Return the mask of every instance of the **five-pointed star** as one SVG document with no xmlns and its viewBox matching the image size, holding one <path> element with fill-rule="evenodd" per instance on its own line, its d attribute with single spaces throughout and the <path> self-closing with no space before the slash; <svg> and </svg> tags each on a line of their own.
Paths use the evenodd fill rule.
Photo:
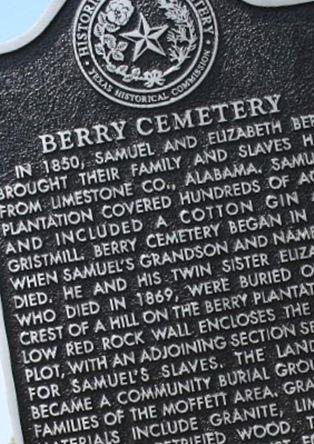
<svg viewBox="0 0 314 444">
<path fill-rule="evenodd" d="M 148 50 L 150 50 L 164 56 L 166 56 L 165 52 L 162 47 L 159 41 L 160 37 L 165 33 L 168 28 L 167 25 L 159 27 L 150 27 L 144 15 L 141 13 L 139 25 L 137 29 L 127 33 L 125 33 L 121 36 L 128 40 L 135 43 L 135 48 L 133 58 L 133 63 L 137 60 Z"/>
</svg>

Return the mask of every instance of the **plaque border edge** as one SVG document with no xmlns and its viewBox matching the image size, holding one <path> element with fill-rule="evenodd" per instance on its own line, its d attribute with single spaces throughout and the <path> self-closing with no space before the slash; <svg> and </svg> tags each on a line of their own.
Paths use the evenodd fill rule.
<svg viewBox="0 0 314 444">
<path fill-rule="evenodd" d="M 241 0 L 244 1 L 244 2 L 253 6 L 262 7 L 268 7 L 275 8 L 277 7 L 292 6 L 300 5 L 314 1 L 312 0 Z"/>
<path fill-rule="evenodd" d="M 23 34 L 17 37 L 0 44 L 0 55 L 10 53 L 18 50 L 28 45 L 43 33 L 68 0 L 53 0 L 50 5 L 35 24 L 27 31 Z M 253 6 L 260 7 L 277 7 L 299 5 L 311 2 L 314 0 L 240 0 Z"/>
<path fill-rule="evenodd" d="M 0 364 L 3 371 L 5 384 L 5 391 L 9 413 L 11 419 L 13 431 L 13 437 L 17 444 L 24 444 L 24 440 L 23 436 L 19 410 L 17 396 L 16 388 L 13 376 L 13 370 L 12 363 L 10 355 L 8 337 L 5 325 L 3 309 L 2 303 L 0 300 L 0 346 L 1 360 Z"/>
<path fill-rule="evenodd" d="M 68 0 L 54 0 L 48 7 L 37 21 L 29 30 L 17 37 L 0 44 L 0 55 L 13 52 L 26 46 L 33 41 L 43 33 L 56 16 L 67 1 Z"/>
</svg>

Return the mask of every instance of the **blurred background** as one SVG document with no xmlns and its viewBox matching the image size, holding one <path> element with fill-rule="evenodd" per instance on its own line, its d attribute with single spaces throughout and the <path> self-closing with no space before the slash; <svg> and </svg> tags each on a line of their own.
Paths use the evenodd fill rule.
<svg viewBox="0 0 314 444">
<path fill-rule="evenodd" d="M 1 12 L 0 17 L 0 43 L 10 40 L 24 33 L 36 23 L 49 5 L 56 0 L 0 0 L 0 8 Z M 10 444 L 14 442 L 13 432 L 10 418 L 9 416 L 6 395 L 6 388 L 3 376 L 1 356 L 0 357 L 0 444 Z"/>
<path fill-rule="evenodd" d="M 0 0 L 1 13 L 0 16 L 0 42 L 2 43 L 20 35 L 27 31 L 39 18 L 40 16 L 50 4 L 56 0 L 9 0 Z"/>
</svg>

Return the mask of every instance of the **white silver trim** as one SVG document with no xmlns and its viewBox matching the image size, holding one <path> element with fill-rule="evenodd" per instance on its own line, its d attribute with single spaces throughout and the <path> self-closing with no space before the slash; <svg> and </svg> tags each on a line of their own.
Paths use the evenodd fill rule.
<svg viewBox="0 0 314 444">
<path fill-rule="evenodd" d="M 9 350 L 7 334 L 4 321 L 2 304 L 0 300 L 0 347 L 1 365 L 3 369 L 5 384 L 6 385 L 5 390 L 7 394 L 7 400 L 12 423 L 14 437 L 17 444 L 24 444 L 24 441 L 22 432 L 15 385 L 13 377 L 13 372 Z M 24 47 L 38 37 L 48 26 L 63 6 L 67 0 L 54 0 L 54 1 L 41 16 L 39 20 L 25 33 L 18 37 L 4 43 L 0 43 L 0 54 L 10 53 Z"/>
<path fill-rule="evenodd" d="M 314 0 L 242 0 L 249 4 L 260 7 L 276 7 L 289 6 L 302 4 L 310 2 Z"/>
<path fill-rule="evenodd" d="M 25 33 L 18 37 L 3 43 L 0 43 L 0 54 L 10 53 L 19 49 L 25 46 L 30 43 L 40 35 L 48 26 L 66 2 L 68 0 L 54 0 L 44 13 L 42 15 L 34 26 L 33 26 Z M 249 4 L 260 7 L 275 7 L 297 5 L 314 1 L 312 0 L 240 0 Z"/>
<path fill-rule="evenodd" d="M 67 0 L 54 0 L 46 10 L 41 16 L 37 22 L 25 33 L 13 39 L 3 43 L 0 43 L 0 54 L 10 53 L 19 49 L 27 45 L 39 36 L 48 26 L 60 10 Z"/>
<path fill-rule="evenodd" d="M 16 444 L 24 444 L 19 412 L 15 385 L 13 377 L 13 373 L 10 356 L 7 335 L 4 322 L 3 310 L 1 300 L 0 302 L 0 346 L 1 366 L 3 370 L 4 377 L 6 388 L 5 386 L 5 391 L 7 395 L 7 401 L 12 424 L 13 432 Z"/>
</svg>

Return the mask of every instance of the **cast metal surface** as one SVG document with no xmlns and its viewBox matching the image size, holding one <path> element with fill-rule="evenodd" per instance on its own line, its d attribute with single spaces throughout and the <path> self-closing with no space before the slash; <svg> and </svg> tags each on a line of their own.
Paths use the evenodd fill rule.
<svg viewBox="0 0 314 444">
<path fill-rule="evenodd" d="M 125 147 L 144 141 L 150 144 L 159 161 L 166 156 L 161 149 L 167 139 L 195 136 L 200 140 L 199 153 L 208 146 L 207 129 L 197 127 L 179 131 L 154 132 L 143 138 L 135 131 L 136 123 L 145 117 L 156 130 L 155 115 L 183 114 L 186 110 L 255 98 L 280 96 L 280 116 L 284 129 L 282 137 L 289 137 L 293 147 L 287 155 L 303 151 L 298 133 L 292 130 L 291 117 L 313 114 L 314 4 L 303 4 L 289 8 L 261 9 L 237 0 L 205 0 L 212 9 L 215 25 L 208 44 L 211 49 L 200 79 L 193 80 L 191 87 L 177 97 L 176 103 L 169 97 L 152 106 L 132 106 L 128 98 L 120 101 L 104 92 L 104 75 L 97 88 L 82 66 L 75 49 L 77 18 L 84 3 L 68 0 L 48 28 L 30 44 L 14 52 L 0 56 L 1 123 L 0 140 L 0 188 L 17 182 L 15 166 L 32 164 L 34 181 L 48 176 L 42 169 L 43 160 L 76 154 L 89 170 L 96 152 Z M 36 437 L 34 425 L 93 415 L 102 418 L 106 412 L 127 409 L 113 400 L 118 391 L 114 389 L 74 394 L 70 386 L 77 377 L 68 373 L 65 344 L 74 340 L 66 329 L 71 322 L 65 315 L 64 282 L 31 289 L 13 289 L 11 279 L 20 276 L 9 273 L 8 262 L 12 257 L 7 249 L 8 240 L 32 238 L 35 234 L 5 237 L 2 230 L 0 244 L 2 261 L 0 267 L 1 299 L 25 444 L 98 443 L 115 444 L 118 434 L 121 444 L 176 442 L 170 439 L 192 439 L 193 434 L 144 438 L 137 440 L 131 435 L 132 420 L 130 414 L 113 428 L 102 424 L 97 431 L 102 440 L 95 441 L 93 429 L 75 431 L 75 425 L 63 435 Z M 144 96 L 150 93 L 151 83 L 163 93 L 168 81 L 160 77 L 161 66 L 168 70 L 172 62 L 165 54 L 171 45 L 165 34 L 175 26 L 157 11 L 158 2 L 134 0 L 138 15 L 128 23 L 126 30 L 100 30 L 91 37 L 95 45 L 104 42 L 104 35 L 119 35 L 128 45 L 127 67 L 136 65 L 135 69 L 144 68 L 151 74 L 140 73 L 144 80 Z M 225 434 L 227 444 L 237 444 L 241 442 L 270 444 L 275 442 L 303 444 L 302 436 L 312 435 L 307 418 L 312 412 L 297 413 L 292 398 L 283 391 L 283 380 L 274 372 L 279 361 L 275 352 L 276 342 L 271 340 L 260 346 L 265 350 L 266 362 L 245 365 L 244 369 L 264 365 L 271 379 L 266 381 L 275 397 L 258 401 L 247 401 L 246 407 L 275 402 L 280 410 L 279 417 L 266 419 L 260 422 L 248 421 L 245 425 L 287 422 L 290 426 L 288 433 L 284 431 L 273 438 L 270 433 L 263 438 L 241 439 L 236 430 L 245 426 L 241 423 L 216 427 L 208 424 L 208 415 L 231 407 L 222 404 L 216 409 L 179 415 L 170 418 L 196 416 L 200 424 L 197 435 L 212 433 L 213 441 L 203 437 L 202 443 L 219 443 L 219 433 Z M 47 291 L 51 308 L 57 313 L 57 319 L 50 327 L 64 326 L 63 340 L 41 341 L 25 346 L 21 344 L 21 332 L 48 328 L 46 323 L 22 328 L 17 321 L 13 296 Z M 122 120 L 126 122 L 126 139 L 91 147 L 87 146 L 44 154 L 39 136 L 80 128 L 92 128 L 99 123 L 105 125 Z M 60 417 L 35 420 L 31 415 L 31 405 L 56 402 L 51 395 L 48 399 L 30 399 L 29 387 L 50 386 L 55 383 L 60 387 L 59 402 L 90 396 L 95 402 L 92 411 Z M 161 177 L 176 187 L 167 190 L 173 201 L 171 209 L 160 211 L 169 225 L 166 231 L 186 229 L 186 225 L 177 219 L 182 210 L 176 193 L 185 191 L 184 177 L 191 169 L 192 151 L 181 151 L 180 170 L 146 177 Z M 267 154 L 252 158 L 258 168 L 257 178 L 262 182 L 263 188 L 255 203 L 258 216 L 266 215 L 265 198 L 270 192 L 266 179 L 274 175 Z M 304 226 L 310 226 L 313 215 L 312 185 L 297 188 L 300 170 L 287 169 L 275 175 L 290 175 L 290 183 L 283 192 L 299 191 L 302 206 L 307 212 L 309 220 Z M 218 373 L 239 369 L 234 357 L 235 350 L 230 344 L 221 352 L 217 352 L 219 368 L 205 373 L 214 379 L 208 393 L 221 391 L 214 376 Z M 138 236 L 135 261 L 148 251 L 145 241 L 150 234 L 156 232 L 156 214 L 147 213 L 140 216 L 145 228 Z M 271 308 L 277 316 L 278 324 L 296 325 L 298 337 L 279 342 L 283 346 L 291 340 L 300 341 L 314 337 L 300 334 L 300 321 L 312 319 L 312 315 L 283 319 L 281 303 L 274 303 L 261 308 Z M 44 365 L 60 364 L 60 377 L 46 381 L 26 380 L 25 368 L 39 368 Z M 144 310 L 136 305 L 134 297 L 139 290 L 135 277 L 145 271 L 136 265 L 136 270 L 124 271 L 122 276 L 128 283 L 129 310 L 139 314 Z M 186 282 L 173 282 L 167 266 L 161 268 L 165 281 L 163 287 L 171 286 L 181 304 L 194 301 L 186 292 Z M 25 356 L 31 349 L 41 349 L 58 345 L 57 358 L 29 365 Z M 145 177 L 131 178 L 130 161 L 118 164 L 124 181 L 133 183 L 136 199 L 147 197 L 140 186 Z M 153 382 L 157 384 L 169 382 L 159 374 L 161 365 L 179 363 L 174 359 L 148 365 Z M 290 286 L 312 281 L 300 276 L 301 260 L 287 264 L 292 273 Z M 102 334 L 89 331 L 84 339 L 94 341 L 95 349 L 89 357 L 103 356 Z M 226 165 L 231 166 L 239 162 L 237 151 L 238 144 L 230 142 L 220 146 L 229 153 Z M 52 228 L 43 235 L 45 242 L 44 252 L 57 252 L 54 234 L 61 230 Z M 101 304 L 101 314 L 90 318 L 93 322 L 98 317 L 106 322 L 110 313 L 107 297 L 96 299 Z M 265 249 L 271 260 L 268 270 L 278 268 L 278 247 L 271 245 Z M 50 193 L 39 196 L 43 206 L 42 215 L 63 213 L 50 208 Z M 122 77 L 127 75 L 121 55 L 116 53 L 115 66 L 121 69 L 113 80 L 120 85 Z M 90 293 L 95 280 L 79 281 L 85 295 L 84 302 L 94 300 Z M 80 252 L 90 264 L 95 260 L 89 243 L 79 245 Z M 69 192 L 81 188 L 75 171 L 69 173 Z M 236 282 L 238 272 L 231 275 L 232 291 L 226 295 L 245 293 Z M 143 330 L 147 348 L 155 344 L 147 325 L 139 324 Z M 177 73 L 196 59 L 194 46 Z M 105 392 L 113 406 L 100 408 L 99 400 Z M 93 204 L 97 223 L 103 222 L 100 205 Z M 191 15 L 197 37 L 200 32 L 196 22 L 197 12 L 191 7 Z M 1 222 L 8 224 L 24 218 L 4 215 Z M 272 117 L 248 118 L 246 124 L 276 119 Z M 134 79 L 125 78 L 136 91 L 140 81 L 133 71 Z M 209 131 L 223 129 L 225 122 L 215 121 Z M 188 322 L 195 338 L 197 319 L 190 318 Z M 144 423 L 165 421 L 159 410 L 156 419 L 146 419 Z M 286 222 L 289 208 L 279 208 L 278 212 Z M 223 230 L 220 241 L 230 241 L 231 234 Z M 2 204 L 16 204 L 20 199 L 3 199 Z M 205 374 L 169 378 L 177 381 Z M 147 382 L 137 380 L 135 387 L 147 387 Z M 282 360 L 308 359 L 308 354 Z M 256 309 L 251 301 L 245 311 Z M 235 388 L 230 386 L 223 390 L 230 394 Z M 282 229 L 294 227 L 287 221 Z M 86 441 L 75 441 L 76 437 L 85 437 Z M 277 285 L 258 289 L 268 291 Z M 99 371 L 94 373 L 98 378 L 105 372 Z M 220 333 L 230 338 L 231 331 Z M 190 0 L 187 4 L 194 6 L 198 2 Z M 203 168 L 211 169 L 218 165 L 212 164 Z M 83 322 L 85 317 L 78 318 L 74 322 Z M 162 401 L 158 400 L 154 403 L 160 408 Z M 184 339 L 178 338 L 173 342 L 182 343 Z M 205 352 L 201 358 L 211 358 Z M 229 126 L 238 125 L 233 119 Z M 309 163 L 303 171 L 311 170 Z M 19 313 L 30 313 L 29 308 Z M 177 441 L 190 444 L 194 441 Z M 301 244 L 308 247 L 310 241 Z M 227 258 L 235 254 L 231 250 Z M 312 370 L 307 376 L 313 378 Z M 260 233 L 268 236 L 267 230 Z M 85 378 L 93 373 L 86 372 Z"/>
</svg>

